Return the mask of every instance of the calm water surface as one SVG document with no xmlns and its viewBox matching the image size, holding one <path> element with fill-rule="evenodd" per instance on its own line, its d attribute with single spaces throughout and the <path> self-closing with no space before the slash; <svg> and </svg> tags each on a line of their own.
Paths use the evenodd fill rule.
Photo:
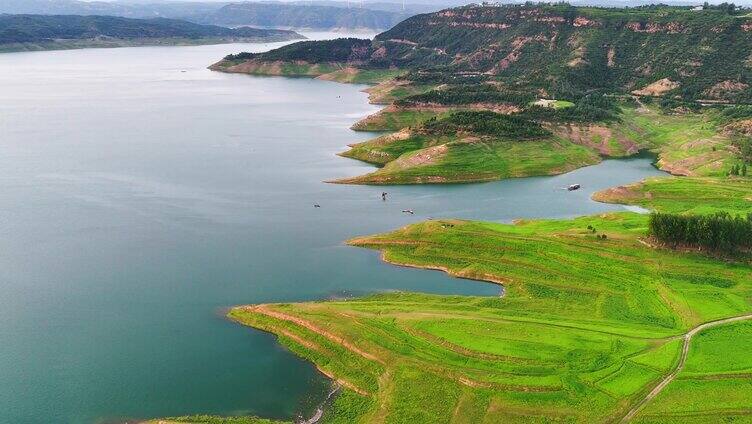
<svg viewBox="0 0 752 424">
<path fill-rule="evenodd" d="M 390 201 L 380 201 L 382 188 L 323 184 L 323 180 L 365 173 L 370 166 L 333 155 L 347 145 L 372 136 L 347 129 L 358 118 L 375 111 L 359 87 L 306 79 L 267 78 L 212 73 L 204 67 L 225 54 L 268 46 L 223 46 L 138 48 L 11 54 L 0 56 L 0 423 L 83 423 L 195 413 L 252 414 L 288 419 L 309 411 L 325 395 L 329 384 L 312 366 L 281 349 L 269 335 L 237 326 L 222 319 L 222 309 L 235 304 L 316 299 L 398 289 L 450 293 L 496 295 L 497 286 L 448 278 L 442 273 L 398 268 L 380 263 L 375 252 L 343 246 L 343 239 L 386 230 L 431 217 L 453 217 L 505 221 L 521 217 L 566 217 L 623 209 L 590 201 L 592 191 L 658 174 L 647 159 L 612 161 L 557 177 L 524 179 L 473 185 L 389 187 Z M 583 190 L 570 193 L 560 188 L 572 183 L 583 183 Z M 401 209 L 414 209 L 415 216 L 402 215 Z"/>
</svg>

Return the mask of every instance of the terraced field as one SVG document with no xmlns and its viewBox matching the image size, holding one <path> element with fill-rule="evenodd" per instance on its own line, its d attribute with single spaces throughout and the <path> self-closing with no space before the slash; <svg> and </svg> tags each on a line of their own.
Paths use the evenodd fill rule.
<svg viewBox="0 0 752 424">
<path fill-rule="evenodd" d="M 312 362 L 343 385 L 343 395 L 328 412 L 331 419 L 346 416 L 358 422 L 594 422 L 618 421 L 678 366 L 684 334 L 705 322 L 752 312 L 752 267 L 747 263 L 727 263 L 700 255 L 650 248 L 642 239 L 648 218 L 639 214 L 622 213 L 564 221 L 525 221 L 512 225 L 458 221 L 433 221 L 412 225 L 388 234 L 354 239 L 350 244 L 381 250 L 386 261 L 400 265 L 438 269 L 460 277 L 504 283 L 504 298 L 455 297 L 405 293 L 382 294 L 356 300 L 237 307 L 228 315 L 238 322 L 275 333 L 284 345 Z M 752 369 L 744 357 L 746 344 L 729 350 L 732 341 L 721 327 L 698 334 L 682 374 L 660 394 L 681 403 L 685 391 L 707 382 L 728 392 L 735 385 L 715 379 L 697 378 L 697 373 L 733 373 L 734 384 L 749 385 Z M 693 407 L 692 413 L 729 417 L 750 413 L 745 395 L 733 395 L 718 408 L 713 402 Z M 637 418 L 653 422 L 673 419 L 672 411 L 684 409 L 664 402 L 658 411 L 651 401 Z M 701 358 L 725 352 L 716 365 Z"/>
</svg>

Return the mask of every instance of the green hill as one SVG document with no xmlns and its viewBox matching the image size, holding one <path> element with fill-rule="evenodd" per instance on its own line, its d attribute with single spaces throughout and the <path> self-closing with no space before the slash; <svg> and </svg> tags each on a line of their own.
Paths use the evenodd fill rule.
<svg viewBox="0 0 752 424">
<path fill-rule="evenodd" d="M 685 99 L 724 100 L 743 102 L 752 100 L 752 92 L 748 80 L 752 79 L 752 20 L 741 12 L 724 9 L 694 10 L 684 7 L 653 6 L 624 9 L 589 8 L 566 5 L 527 5 L 483 6 L 472 5 L 411 17 L 376 37 L 367 49 L 353 42 L 352 48 L 357 60 L 353 63 L 360 68 L 396 68 L 413 71 L 409 78 L 416 82 L 453 83 L 460 81 L 493 81 L 536 89 L 549 96 L 571 97 L 593 90 L 621 93 L 680 96 Z M 285 60 L 278 50 L 252 60 Z M 316 57 L 295 59 L 315 62 Z"/>
</svg>

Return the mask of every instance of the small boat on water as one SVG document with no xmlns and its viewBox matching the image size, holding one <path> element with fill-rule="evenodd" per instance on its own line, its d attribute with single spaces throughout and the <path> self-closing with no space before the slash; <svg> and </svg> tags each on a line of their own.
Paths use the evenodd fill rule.
<svg viewBox="0 0 752 424">
<path fill-rule="evenodd" d="M 567 188 L 568 191 L 573 191 L 577 190 L 581 188 L 581 185 L 579 184 L 571 184 L 573 185 L 569 185 Z"/>
</svg>

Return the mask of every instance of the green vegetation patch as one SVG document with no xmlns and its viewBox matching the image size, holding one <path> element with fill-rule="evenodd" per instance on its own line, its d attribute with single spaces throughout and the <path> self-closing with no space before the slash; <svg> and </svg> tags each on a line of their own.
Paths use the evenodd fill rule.
<svg viewBox="0 0 752 424">
<path fill-rule="evenodd" d="M 478 104 L 493 105 L 504 104 L 520 106 L 526 105 L 534 100 L 534 95 L 527 91 L 523 91 L 511 90 L 491 84 L 457 84 L 455 85 L 445 86 L 428 91 L 424 93 L 414 95 L 401 99 L 395 103 L 399 106 L 412 106 L 425 104 L 451 106 L 458 106 Z"/>
<path fill-rule="evenodd" d="M 603 390 L 616 397 L 621 398 L 637 392 L 651 383 L 656 381 L 661 377 L 661 373 L 649 367 L 639 365 L 631 361 L 626 361 L 622 367 L 616 372 L 598 381 L 597 386 Z"/>
<path fill-rule="evenodd" d="M 641 144 L 658 154 L 658 167 L 675 175 L 690 176 L 726 176 L 733 165 L 738 163 L 737 150 L 734 146 L 734 137 L 724 133 L 722 128 L 717 125 L 712 114 L 687 112 L 674 114 L 664 113 L 652 108 L 640 107 L 642 108 L 622 108 L 621 125 L 627 134 L 637 140 L 642 140 Z"/>
<path fill-rule="evenodd" d="M 752 213 L 745 217 L 733 216 L 726 212 L 719 212 L 709 215 L 695 215 L 656 213 L 650 215 L 648 235 L 659 241 L 673 246 L 696 247 L 706 250 L 729 253 L 735 252 L 752 247 Z M 698 283 L 707 283 L 722 287 L 732 283 L 722 279 L 707 279 L 699 279 Z"/>
<path fill-rule="evenodd" d="M 690 376 L 706 374 L 731 373 L 752 373 L 752 321 L 745 321 L 721 326 L 704 331 L 696 335 L 693 339 L 683 376 Z"/>
<path fill-rule="evenodd" d="M 421 126 L 424 133 L 435 135 L 444 135 L 462 133 L 466 133 L 471 135 L 490 136 L 501 138 L 526 139 L 540 138 L 552 135 L 549 131 L 544 129 L 539 123 L 517 116 L 505 115 L 489 111 L 461 111 L 452 114 L 442 119 L 431 118 Z"/>
<path fill-rule="evenodd" d="M 665 373 L 672 369 L 679 359 L 680 351 L 682 347 L 682 339 L 675 339 L 661 344 L 656 347 L 646 352 L 631 358 L 631 362 L 654 368 L 660 372 Z"/>
<path fill-rule="evenodd" d="M 514 225 L 444 220 L 414 224 L 390 233 L 351 240 L 349 244 L 382 250 L 385 260 L 396 264 L 439 269 L 460 277 L 504 283 L 505 296 L 500 298 L 399 293 L 380 294 L 358 299 L 234 308 L 229 315 L 237 321 L 277 334 L 286 346 L 315 363 L 342 384 L 361 391 L 348 393 L 337 407 L 347 411 L 350 422 L 463 422 L 461 417 L 472 417 L 471 422 L 602 421 L 620 418 L 626 405 L 634 404 L 677 364 L 682 334 L 702 322 L 740 314 L 750 310 L 751 265 L 726 263 L 695 254 L 652 249 L 639 241 L 649 223 L 645 215 L 623 213 L 569 220 L 521 221 Z M 706 361 L 703 357 L 727 345 L 729 336 L 746 337 L 747 328 L 738 327 L 733 334 L 711 332 L 697 347 L 700 357 L 688 360 L 687 371 L 707 361 L 710 373 L 728 366 L 724 360 Z M 711 275 L 720 280 L 707 283 L 686 280 L 685 275 Z M 669 393 L 668 412 L 677 408 L 683 397 Z M 739 406 L 745 395 L 737 395 L 723 404 Z M 729 353 L 744 352 L 750 348 L 743 343 Z M 735 370 L 740 373 L 750 365 L 745 362 Z M 336 408 L 329 418 L 337 419 Z"/>
<path fill-rule="evenodd" d="M 745 216 L 752 211 L 752 179 L 734 178 L 651 178 L 635 184 L 613 188 L 594 194 L 593 198 L 598 201 L 636 205 L 667 213 L 678 213 L 707 214 L 725 211 L 732 214 Z"/>
<path fill-rule="evenodd" d="M 601 158 L 592 150 L 552 135 L 538 123 L 518 116 L 510 116 L 488 111 L 461 111 L 438 118 L 432 116 L 415 129 L 405 130 L 356 145 L 341 155 L 372 163 L 384 168 L 368 175 L 337 181 L 346 183 L 379 184 L 451 183 L 496 180 L 503 178 L 558 174 L 598 162 Z"/>
<path fill-rule="evenodd" d="M 752 365 L 749 352 L 752 347 L 752 322 L 748 320 L 728 323 L 702 331 L 694 336 L 691 342 L 685 367 L 669 385 L 642 410 L 635 421 L 640 423 L 717 422 L 749 422 L 752 414 Z"/>
<path fill-rule="evenodd" d="M 752 403 L 752 378 L 740 378 L 706 379 L 677 379 L 668 386 L 653 400 L 646 407 L 637 422 L 660 422 L 664 419 L 693 418 L 700 422 L 723 422 L 723 416 L 741 416 L 748 420 Z M 735 422 L 730 417 L 729 422 Z"/>
<path fill-rule="evenodd" d="M 352 126 L 352 129 L 358 131 L 378 132 L 385 131 L 398 131 L 405 128 L 418 127 L 424 122 L 435 117 L 444 117 L 449 115 L 451 111 L 440 109 L 436 109 L 412 108 L 408 109 L 402 108 L 388 107 L 383 110 L 378 112 L 363 119 Z"/>
</svg>

